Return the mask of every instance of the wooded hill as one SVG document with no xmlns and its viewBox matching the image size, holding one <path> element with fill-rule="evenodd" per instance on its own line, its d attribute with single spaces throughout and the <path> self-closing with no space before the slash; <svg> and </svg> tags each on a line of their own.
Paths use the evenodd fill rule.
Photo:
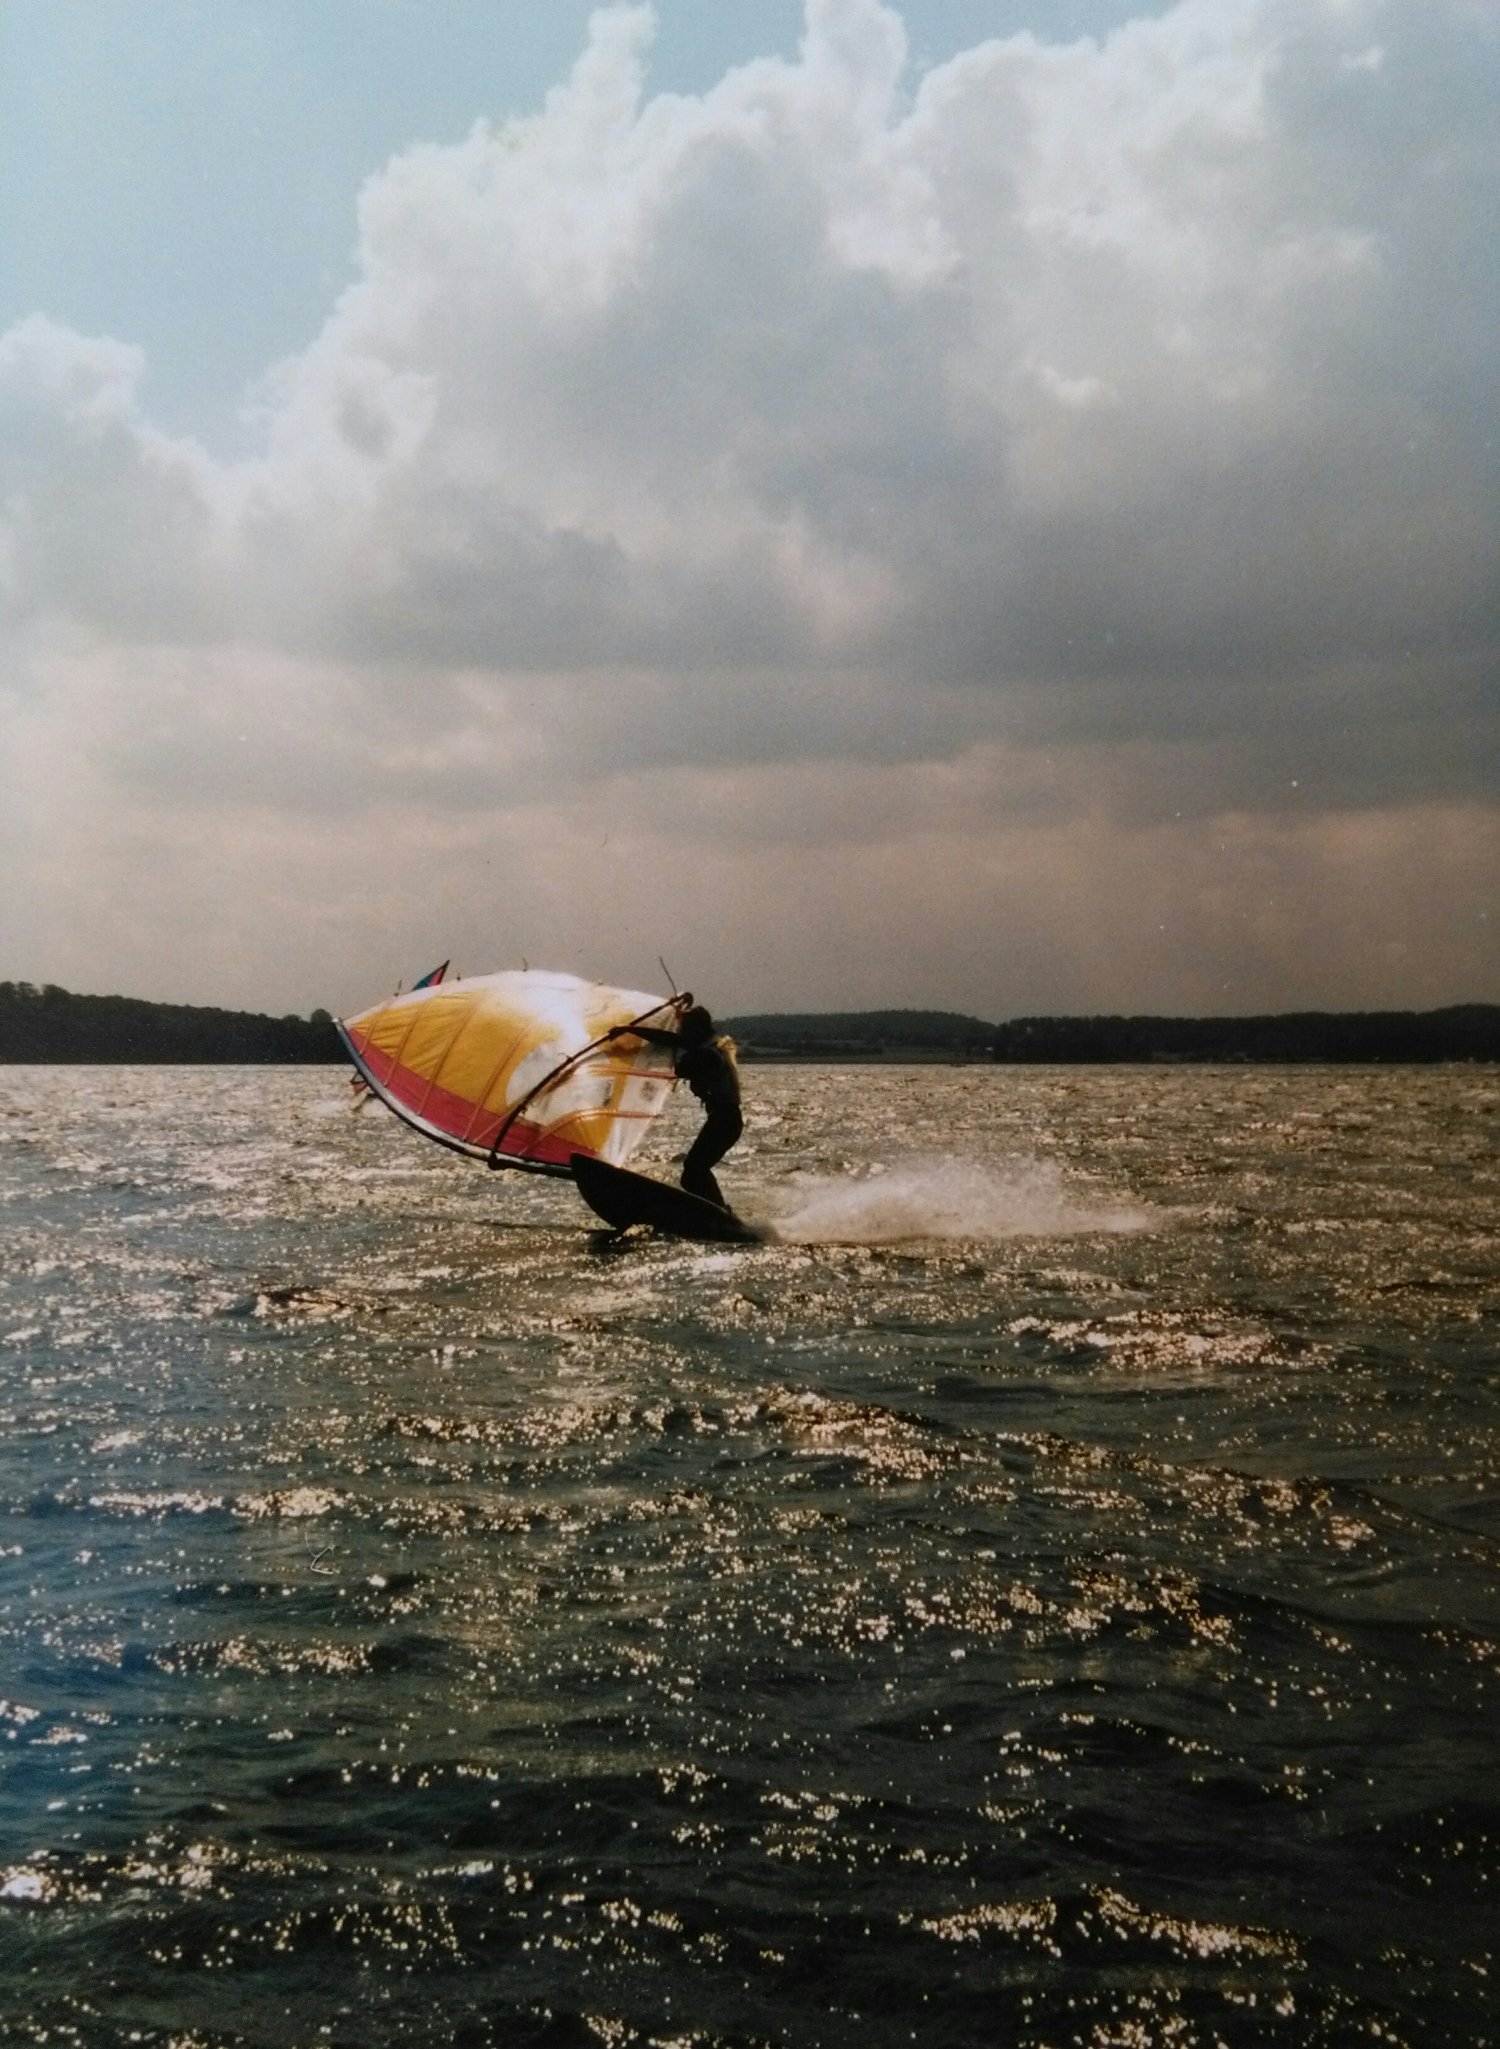
<svg viewBox="0 0 1500 2049">
<path fill-rule="evenodd" d="M 315 1010 L 308 1020 L 292 1015 L 277 1017 L 205 1007 L 169 1005 L 116 996 L 76 995 L 54 985 L 0 982 L 0 1061 L 15 1063 L 304 1064 L 346 1060 L 328 1012 Z"/>
<path fill-rule="evenodd" d="M 1234 1018 L 1172 1018 L 1147 1016 L 1041 1017 L 1019 1019 L 993 1028 L 993 1058 L 1000 1061 L 1049 1064 L 1145 1062 L 1280 1063 L 1419 1063 L 1500 1060 L 1500 1006 L 1464 1005 L 1429 1012 L 1293 1013 Z"/>
<path fill-rule="evenodd" d="M 1433 1062 L 1500 1060 L 1500 1005 L 1466 1005 L 1422 1013 L 1295 1013 L 1243 1018 L 1031 1017 L 998 1024 L 948 1011 L 906 1010 L 802 1014 L 747 1014 L 722 1021 L 747 1060 L 999 1061 L 1024 1064 L 1145 1063 Z M 203 1007 L 160 1004 L 122 997 L 77 995 L 52 985 L 0 982 L 0 1063 L 291 1064 L 340 1063 L 346 1059 L 328 1011 L 278 1017 Z"/>
<path fill-rule="evenodd" d="M 998 1027 L 981 1019 L 942 1010 L 882 1010 L 856 1013 L 754 1014 L 724 1019 L 723 1026 L 745 1058 L 957 1058 L 988 1059 Z"/>
</svg>

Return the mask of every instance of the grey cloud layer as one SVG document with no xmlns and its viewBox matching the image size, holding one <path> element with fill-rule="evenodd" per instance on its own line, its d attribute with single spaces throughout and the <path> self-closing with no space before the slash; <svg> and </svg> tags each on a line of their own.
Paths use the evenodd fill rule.
<svg viewBox="0 0 1500 2049">
<path fill-rule="evenodd" d="M 1346 878 L 1363 840 L 1352 826 L 1313 844 L 1310 818 L 1408 807 L 1371 871 L 1435 837 L 1413 806 L 1459 806 L 1442 873 L 1478 875 L 1494 857 L 1482 811 L 1500 756 L 1500 412 L 1493 353 L 1500 322 L 1500 16 L 1471 0 L 1192 0 L 1094 43 L 990 42 L 912 81 L 897 17 L 872 0 L 811 0 L 800 60 L 755 63 L 698 98 L 643 97 L 649 9 L 605 8 L 574 71 L 532 119 L 399 156 L 360 195 L 358 275 L 317 336 L 254 393 L 261 453 L 232 464 L 156 432 L 142 408 L 139 354 L 34 318 L 0 338 L 0 600 L 13 657 L 0 696 L 15 772 L 40 788 L 76 741 L 79 804 L 240 809 L 269 847 L 268 819 L 562 806 L 591 781 L 620 821 L 717 816 L 736 843 L 886 845 L 890 884 L 931 834 L 1041 818 L 1189 833 L 1193 821 L 1263 820 L 1266 869 Z M 1054 850 L 1055 899 L 1085 929 L 1073 860 Z M 886 767 L 930 767 L 900 788 Z M 756 773 L 797 763 L 777 790 Z"/>
<path fill-rule="evenodd" d="M 1216 730 L 1219 704 L 1292 672 L 1417 656 L 1428 697 L 1495 641 L 1500 475 L 1492 353 L 1500 312 L 1495 241 L 1500 54 L 1493 16 L 1457 0 L 1414 11 L 1369 0 L 1195 0 L 1096 44 L 991 43 L 933 72 L 904 100 L 900 25 L 871 0 L 817 0 L 799 65 L 760 63 L 698 100 L 640 100 L 645 9 L 606 11 L 572 77 L 533 120 L 397 159 L 362 196 L 360 276 L 311 347 L 267 382 L 265 457 L 230 469 L 157 437 L 136 410 L 131 353 L 33 322 L 0 344 L 8 491 L 3 561 L 12 609 L 80 617 L 145 640 L 225 637 L 369 665 L 390 658 L 505 673 L 645 668 L 678 675 L 726 753 L 747 742 L 734 672 L 855 667 L 916 690 L 941 681 L 1005 688 L 1129 678 L 1147 719 L 1157 678 L 1194 680 L 1197 724 Z"/>
</svg>

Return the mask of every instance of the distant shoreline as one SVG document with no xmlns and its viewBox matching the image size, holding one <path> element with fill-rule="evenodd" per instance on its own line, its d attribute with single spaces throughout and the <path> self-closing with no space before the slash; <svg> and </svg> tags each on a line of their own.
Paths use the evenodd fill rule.
<svg viewBox="0 0 1500 2049">
<path fill-rule="evenodd" d="M 1500 1060 L 1500 1005 L 1466 1004 L 1425 1012 L 1305 1012 L 1234 1018 L 1119 1016 L 1021 1018 L 999 1023 L 944 1011 L 896 1010 L 839 1013 L 749 1014 L 722 1020 L 745 1062 L 836 1064 L 1221 1065 L 1492 1063 Z M 57 987 L 0 982 L 0 1065 L 348 1065 L 329 1012 L 280 1017 L 111 996 L 78 995 Z"/>
</svg>

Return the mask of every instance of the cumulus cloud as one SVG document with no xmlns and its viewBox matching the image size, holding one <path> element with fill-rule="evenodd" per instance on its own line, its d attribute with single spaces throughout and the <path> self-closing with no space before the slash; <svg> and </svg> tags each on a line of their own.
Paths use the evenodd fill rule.
<svg viewBox="0 0 1500 2049">
<path fill-rule="evenodd" d="M 968 843 L 999 846 L 1034 820 L 1175 860 L 1192 832 L 1256 818 L 1313 892 L 1347 871 L 1348 818 L 1399 819 L 1370 860 L 1424 859 L 1413 822 L 1446 802 L 1462 822 L 1422 872 L 1494 860 L 1474 808 L 1493 795 L 1500 462 L 1492 363 L 1500 306 L 1497 28 L 1473 0 L 1191 0 L 1095 41 L 993 40 L 914 79 L 898 15 L 875 0 L 810 0 L 799 57 L 744 66 L 699 97 L 648 96 L 649 8 L 603 8 L 574 69 L 533 117 L 397 157 L 360 194 L 357 276 L 310 345 L 269 372 L 255 396 L 259 453 L 230 464 L 155 432 L 140 408 L 140 356 L 34 318 L 0 339 L 0 583 L 14 651 L 8 696 L 12 758 L 34 782 L 61 753 L 107 815 L 305 816 L 308 833 L 390 834 L 392 816 L 441 862 L 418 818 L 502 810 L 529 830 L 574 830 L 581 873 L 593 814 L 633 811 L 626 784 L 678 825 L 652 858 L 679 866 L 754 805 L 758 887 L 780 878 L 776 847 L 836 842 L 954 944 L 963 922 L 923 872 L 922 804 L 946 834 L 956 777 L 986 791 Z M 1021 864 L 1078 949 L 1096 943 L 1068 907 L 1077 861 L 1049 838 L 1049 862 Z M 1466 924 L 1444 958 L 1492 975 Z M 808 911 L 790 945 L 809 961 L 824 944 Z M 1288 994 L 1308 935 L 1280 935 Z"/>
<path fill-rule="evenodd" d="M 11 628 L 42 617 L 93 617 L 122 633 L 150 638 L 179 635 L 209 621 L 215 610 L 212 509 L 213 467 L 196 445 L 164 437 L 142 416 L 136 395 L 146 365 L 140 351 L 108 338 L 85 338 L 37 314 L 0 336 L 0 620 Z"/>
</svg>

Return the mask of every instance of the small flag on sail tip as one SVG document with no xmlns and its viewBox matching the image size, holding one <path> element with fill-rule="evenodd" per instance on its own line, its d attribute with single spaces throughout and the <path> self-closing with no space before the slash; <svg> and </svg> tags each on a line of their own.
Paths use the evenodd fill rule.
<svg viewBox="0 0 1500 2049">
<path fill-rule="evenodd" d="M 442 984 L 451 961 L 445 960 L 442 964 L 419 979 L 413 985 L 413 990 Z"/>
</svg>

